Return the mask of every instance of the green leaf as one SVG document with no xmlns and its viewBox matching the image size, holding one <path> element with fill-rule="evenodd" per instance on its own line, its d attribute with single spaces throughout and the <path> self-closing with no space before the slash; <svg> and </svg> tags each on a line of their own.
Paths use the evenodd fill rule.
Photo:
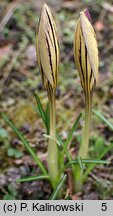
<svg viewBox="0 0 113 216">
<path fill-rule="evenodd" d="M 82 172 L 83 172 L 83 163 L 81 157 L 78 157 L 78 160 L 77 158 L 79 166 Z"/>
<path fill-rule="evenodd" d="M 15 197 L 13 195 L 9 194 L 5 194 L 3 197 L 3 200 L 15 200 Z"/>
<path fill-rule="evenodd" d="M 56 199 L 58 194 L 62 188 L 63 185 L 66 179 L 67 175 L 65 175 L 67 174 L 63 175 L 60 181 L 55 189 L 50 197 L 50 200 L 55 200 Z"/>
<path fill-rule="evenodd" d="M 59 134 L 57 133 L 56 132 L 57 142 L 57 143 L 59 147 L 59 161 L 61 172 L 62 174 L 64 171 L 64 167 L 65 169 L 64 164 L 64 153 L 62 151 L 64 144 Z M 71 162 L 72 158 L 68 150 L 66 150 L 66 155 L 68 159 L 69 162 L 70 160 Z"/>
<path fill-rule="evenodd" d="M 46 118 L 45 113 L 42 106 L 41 102 L 37 94 L 35 92 L 34 94 L 36 101 L 39 114 L 43 121 L 46 126 Z"/>
<path fill-rule="evenodd" d="M 18 194 L 17 193 L 16 189 L 12 183 L 11 182 L 8 186 L 8 189 L 11 195 L 13 195 L 14 197 Z"/>
<path fill-rule="evenodd" d="M 93 159 L 81 159 L 81 163 L 84 164 L 110 164 L 110 162 L 105 160 Z M 69 162 L 65 165 L 67 167 L 74 164 L 79 164 L 78 158 L 77 160 L 73 160 Z"/>
<path fill-rule="evenodd" d="M 112 131 L 113 129 L 113 125 L 99 112 L 93 109 L 93 111 L 92 109 L 93 113 L 97 115 Z M 103 149 L 103 152 L 102 150 L 98 157 L 97 159 L 100 160 L 113 148 L 113 143 L 110 143 L 112 144 Z M 83 176 L 83 180 L 85 180 L 89 174 L 94 168 L 96 165 L 97 164 L 90 164 L 87 169 Z"/>
<path fill-rule="evenodd" d="M 57 133 L 56 132 L 57 142 L 57 143 L 60 148 L 60 150 L 62 150 L 64 145 L 64 144 L 59 134 Z M 66 150 L 66 154 L 69 161 L 71 160 L 71 156 L 68 150 Z M 61 158 L 62 156 L 62 151 L 61 153 Z"/>
<path fill-rule="evenodd" d="M 93 109 L 93 111 L 92 109 L 93 113 L 97 115 L 111 130 L 113 130 L 113 125 L 108 121 L 110 120 L 108 120 L 99 112 Z"/>
<path fill-rule="evenodd" d="M 23 155 L 23 153 L 13 148 L 9 148 L 7 152 L 8 156 L 10 157 L 21 158 Z"/>
<path fill-rule="evenodd" d="M 72 200 L 72 199 L 71 195 L 70 195 L 66 197 L 65 200 Z"/>
<path fill-rule="evenodd" d="M 57 133 L 56 132 L 57 143 L 61 150 L 63 149 L 64 144 L 59 134 Z"/>
<path fill-rule="evenodd" d="M 45 179 L 49 180 L 49 176 L 47 175 L 39 175 L 37 176 L 33 176 L 27 177 L 17 180 L 17 182 L 26 182 L 40 180 Z"/>
<path fill-rule="evenodd" d="M 57 142 L 57 143 L 60 148 L 60 150 L 63 150 L 64 143 L 61 138 L 61 136 L 57 133 L 56 132 Z M 66 154 L 69 161 L 71 160 L 71 156 L 68 150 L 66 150 Z M 62 156 L 62 151 L 61 153 L 61 158 Z"/>
<path fill-rule="evenodd" d="M 105 144 L 105 139 L 103 137 L 99 136 L 99 138 L 98 136 L 95 142 L 95 147 L 94 145 L 92 152 L 93 150 L 93 155 L 95 152 L 97 156 L 97 153 L 99 156 L 99 152 L 100 154 L 103 150 L 104 149 L 107 147 L 103 144 Z"/>
<path fill-rule="evenodd" d="M 24 137 L 22 134 L 16 127 L 12 122 L 13 121 L 10 121 L 8 117 L 3 113 L 1 113 L 1 114 L 4 119 L 10 126 L 16 134 L 18 137 L 22 142 L 25 146 L 26 148 L 33 158 L 42 171 L 44 175 L 45 174 L 46 176 L 47 172 L 44 166 L 39 158 L 36 154 L 33 149 L 28 142 Z"/>
<path fill-rule="evenodd" d="M 82 113 L 80 113 L 72 127 L 69 133 L 66 141 L 65 141 L 63 150 L 64 152 L 65 153 L 67 149 L 67 147 L 71 141 L 73 134 L 77 126 L 82 115 Z"/>
<path fill-rule="evenodd" d="M 75 130 L 77 126 L 82 115 L 82 113 L 80 113 L 80 114 L 77 118 L 70 131 L 68 135 L 67 139 L 64 143 L 64 145 L 62 142 L 63 149 L 61 153 L 60 160 L 60 164 L 63 164 L 64 163 L 64 159 L 65 153 L 66 153 L 68 160 L 71 161 L 71 156 L 68 151 L 67 148 L 69 144 L 71 141 L 73 134 L 73 133 Z M 59 141 L 61 142 L 60 139 Z M 73 169 L 74 171 L 74 166 Z"/>
<path fill-rule="evenodd" d="M 101 153 L 98 157 L 97 160 L 101 160 L 112 148 L 113 150 L 113 142 L 112 144 L 106 147 Z M 94 169 L 95 165 L 96 164 L 91 164 L 87 169 L 85 173 L 84 174 L 83 178 L 86 179 L 86 178 L 93 169 Z M 112 162 L 108 161 L 109 164 Z"/>
<path fill-rule="evenodd" d="M 6 130 L 2 128 L 0 128 L 0 139 L 7 139 L 9 136 Z"/>
</svg>

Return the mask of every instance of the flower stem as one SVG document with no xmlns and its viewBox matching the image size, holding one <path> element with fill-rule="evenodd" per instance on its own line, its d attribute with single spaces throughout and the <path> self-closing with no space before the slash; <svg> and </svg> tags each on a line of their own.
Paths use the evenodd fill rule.
<svg viewBox="0 0 113 216">
<path fill-rule="evenodd" d="M 86 159 L 87 157 L 89 145 L 89 137 L 90 127 L 91 117 L 92 101 L 92 92 L 88 91 L 90 92 L 85 92 L 85 120 L 82 136 L 82 144 L 81 144 L 78 156 L 83 159 Z M 75 186 L 76 191 L 80 191 L 82 188 L 83 181 L 82 176 L 82 171 L 78 165 L 76 167 L 76 178 L 75 182 L 76 180 Z"/>
<path fill-rule="evenodd" d="M 85 95 L 85 122 L 83 130 L 82 139 L 82 143 L 80 147 L 79 153 L 79 157 L 83 158 L 81 159 L 85 159 L 87 158 L 89 143 L 89 137 L 90 127 L 91 117 L 92 101 L 92 92 L 86 92 Z"/>
<path fill-rule="evenodd" d="M 51 89 L 48 90 L 48 95 L 50 110 L 50 138 L 48 142 L 48 168 L 51 181 L 53 187 L 54 189 L 56 185 L 58 180 L 58 152 L 56 140 L 56 114 L 55 110 L 56 112 L 55 101 L 55 91 Z"/>
</svg>

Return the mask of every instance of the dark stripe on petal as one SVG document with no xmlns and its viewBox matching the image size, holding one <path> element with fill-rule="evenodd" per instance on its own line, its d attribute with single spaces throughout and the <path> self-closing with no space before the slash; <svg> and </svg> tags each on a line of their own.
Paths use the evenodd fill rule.
<svg viewBox="0 0 113 216">
<path fill-rule="evenodd" d="M 93 73 L 91 68 L 90 79 L 90 84 L 91 82 Z"/>
<path fill-rule="evenodd" d="M 53 79 L 53 83 L 54 81 L 53 68 L 52 63 L 51 52 L 48 39 L 46 35 L 47 48 L 47 49 L 49 56 L 49 61 L 51 69 L 51 74 Z"/>
<path fill-rule="evenodd" d="M 91 68 L 90 81 L 91 82 L 92 77 L 94 80 L 92 84 L 92 88 L 94 89 L 96 85 L 96 79 L 93 73 L 92 69 Z"/>
<path fill-rule="evenodd" d="M 54 46 L 53 43 L 51 36 L 49 31 L 47 31 L 49 39 L 50 39 L 52 47 Z"/>
<path fill-rule="evenodd" d="M 54 32 L 53 28 L 52 23 L 47 10 L 46 11 L 48 18 L 50 26 L 52 31 L 54 43 L 55 49 L 56 63 L 56 72 L 57 70 L 57 63 L 58 65 L 57 54 L 58 56 L 57 50 L 55 38 Z"/>
<path fill-rule="evenodd" d="M 81 36 L 80 38 L 80 43 L 79 56 L 80 67 L 81 69 L 83 80 L 83 84 L 85 84 L 84 71 L 83 73 L 82 62 L 81 49 Z M 82 82 L 81 81 L 81 83 L 82 83 Z M 83 87 L 84 89 L 84 86 Z"/>
<path fill-rule="evenodd" d="M 88 58 L 86 46 L 85 47 L 85 57 L 86 71 L 86 87 L 88 92 L 89 83 L 88 76 L 88 67 L 87 66 L 88 62 Z"/>
<path fill-rule="evenodd" d="M 40 61 L 41 73 L 43 82 L 44 84 L 44 71 L 41 63 Z"/>
</svg>

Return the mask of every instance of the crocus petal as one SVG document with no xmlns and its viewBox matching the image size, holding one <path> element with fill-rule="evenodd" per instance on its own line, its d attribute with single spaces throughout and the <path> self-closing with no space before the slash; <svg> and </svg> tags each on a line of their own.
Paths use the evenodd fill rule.
<svg viewBox="0 0 113 216">
<path fill-rule="evenodd" d="M 81 57 L 82 59 L 81 50 L 83 43 L 84 45 L 83 37 L 81 37 L 81 33 L 83 32 L 81 32 L 80 19 L 77 24 L 76 30 L 75 33 L 74 49 L 74 55 L 76 63 L 77 68 L 80 76 L 81 82 L 82 87 L 85 88 L 84 86 L 85 84 L 85 78 L 82 65 L 81 64 Z"/>
<path fill-rule="evenodd" d="M 36 47 L 38 64 L 42 74 L 42 79 L 45 87 L 47 87 L 47 83 L 49 82 L 49 83 L 53 89 L 56 88 L 57 84 L 57 77 L 59 62 L 59 48 L 57 36 L 55 23 L 50 11 L 47 5 L 44 2 L 44 4 L 41 15 L 37 33 L 36 36 Z"/>
<path fill-rule="evenodd" d="M 98 76 L 98 49 L 97 45 L 96 36 L 91 23 L 91 19 L 88 10 L 85 10 L 85 12 L 81 12 L 80 17 L 80 18 L 78 21 L 75 33 L 74 48 L 74 54 L 76 65 L 80 76 L 82 88 L 86 91 L 91 91 L 95 86 Z"/>
<path fill-rule="evenodd" d="M 88 55 L 88 57 L 91 67 L 95 81 L 97 81 L 98 77 L 98 69 L 99 65 L 98 52 L 98 47 L 95 33 L 93 27 L 91 23 L 87 18 L 84 13 L 83 11 L 80 15 L 80 19 L 81 25 L 83 36 L 87 51 Z"/>
</svg>

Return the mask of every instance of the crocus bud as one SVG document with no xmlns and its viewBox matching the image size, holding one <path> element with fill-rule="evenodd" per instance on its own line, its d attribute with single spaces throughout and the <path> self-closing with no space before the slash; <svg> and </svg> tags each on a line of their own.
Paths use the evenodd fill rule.
<svg viewBox="0 0 113 216">
<path fill-rule="evenodd" d="M 90 15 L 88 10 L 86 8 L 84 11 L 80 13 L 80 17 L 78 21 L 77 26 L 75 33 L 74 44 L 74 55 L 76 64 L 80 77 L 82 86 L 86 93 L 86 91 L 90 91 L 95 88 L 96 83 L 98 78 L 98 68 L 99 64 L 98 53 L 98 47 L 96 37 L 92 24 Z"/>
<path fill-rule="evenodd" d="M 46 89 L 50 87 L 54 90 L 55 88 L 56 90 L 57 82 L 57 78 L 59 62 L 59 47 L 57 35 L 56 26 L 50 10 L 48 6 L 44 3 L 38 27 L 36 34 L 36 49 L 38 64 L 40 70 L 42 75 L 42 79 L 44 86 Z"/>
</svg>

